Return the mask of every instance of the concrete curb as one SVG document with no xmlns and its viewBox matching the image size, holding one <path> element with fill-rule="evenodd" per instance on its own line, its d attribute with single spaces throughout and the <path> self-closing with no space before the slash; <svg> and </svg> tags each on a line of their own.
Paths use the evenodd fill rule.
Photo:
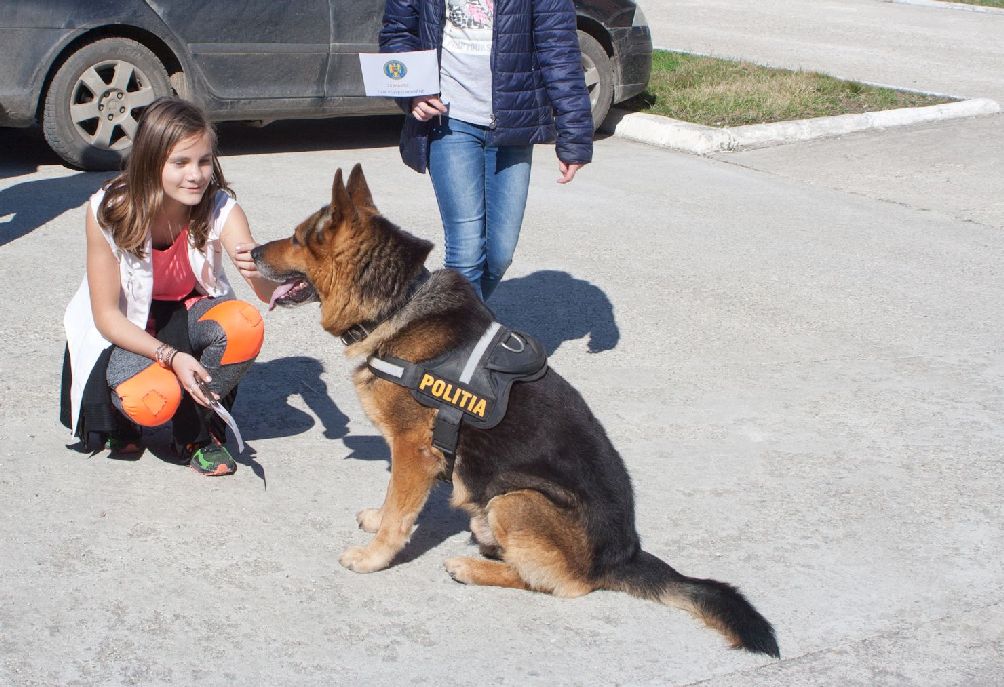
<svg viewBox="0 0 1004 687">
<path fill-rule="evenodd" d="M 966 3 L 958 3 L 942 2 L 938 0 L 884 0 L 887 2 L 895 4 L 902 4 L 944 9 L 973 12 L 996 14 L 1004 14 L 1004 9 L 995 7 L 965 4 Z"/>
<path fill-rule="evenodd" d="M 721 128 L 699 125 L 650 114 L 628 112 L 614 108 L 599 130 L 631 140 L 703 155 L 708 154 L 769 146 L 834 136 L 871 129 L 908 125 L 959 118 L 990 115 L 1000 113 L 1002 107 L 995 101 L 984 97 L 954 103 L 807 119 L 774 123 Z"/>
</svg>

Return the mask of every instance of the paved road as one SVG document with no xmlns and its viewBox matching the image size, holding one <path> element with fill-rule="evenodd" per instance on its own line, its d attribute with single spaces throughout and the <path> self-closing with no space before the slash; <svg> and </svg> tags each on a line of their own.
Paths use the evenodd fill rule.
<svg viewBox="0 0 1004 687">
<path fill-rule="evenodd" d="M 745 58 L 780 67 L 818 70 L 840 77 L 969 97 L 992 97 L 1004 103 L 1004 80 L 1000 77 L 1004 56 L 1004 13 L 976 13 L 940 7 L 928 7 L 871 0 L 760 0 L 754 3 L 731 0 L 641 0 L 645 13 L 654 27 L 655 42 L 658 46 L 721 56 Z"/>
<path fill-rule="evenodd" d="M 316 308 L 270 314 L 263 355 L 243 385 L 236 413 L 251 447 L 235 477 L 211 482 L 148 454 L 133 464 L 70 453 L 55 413 L 62 342 L 60 316 L 83 268 L 82 203 L 104 175 L 74 173 L 58 165 L 33 132 L 0 131 L 0 319 L 0 616 L 0 685 L 442 684 L 557 685 L 972 685 L 997 684 L 1004 669 L 1004 539 L 999 491 L 1004 430 L 1004 353 L 1000 333 L 1002 225 L 997 178 L 956 199 L 966 169 L 993 174 L 990 157 L 976 159 L 981 126 L 1000 133 L 991 120 L 875 134 L 706 159 L 609 139 L 598 142 L 596 163 L 569 187 L 557 187 L 549 150 L 539 149 L 525 231 L 514 268 L 493 303 L 502 319 L 537 333 L 552 352 L 553 365 L 580 388 L 629 464 L 637 492 L 638 524 L 645 546 L 688 574 L 725 579 L 740 586 L 777 626 L 784 660 L 777 662 L 726 650 L 718 637 L 679 612 L 609 593 L 571 601 L 453 584 L 439 566 L 444 558 L 470 550 L 465 525 L 437 491 L 403 560 L 388 572 L 360 577 L 337 566 L 342 548 L 366 540 L 354 527 L 353 512 L 378 502 L 386 482 L 387 453 L 353 397 L 339 345 L 318 328 Z M 333 168 L 363 162 L 383 212 L 421 236 L 440 239 L 431 187 L 397 162 L 394 119 L 223 127 L 224 165 L 260 239 L 277 238 L 325 200 Z M 934 168 L 916 190 L 909 181 L 928 166 Z"/>
<path fill-rule="evenodd" d="M 1004 13 L 978 13 L 942 7 L 925 7 L 872 0 L 767 0 L 751 3 L 734 0 L 682 0 L 671 2 L 642 2 L 660 47 L 745 59 L 779 67 L 813 69 L 845 78 L 969 97 L 991 97 L 1004 104 L 1004 39 Z M 998 228 L 1004 227 L 1004 116 L 917 126 L 908 131 L 875 132 L 766 150 L 722 155 L 718 159 L 769 173 L 927 212 L 942 213 L 953 219 Z"/>
</svg>

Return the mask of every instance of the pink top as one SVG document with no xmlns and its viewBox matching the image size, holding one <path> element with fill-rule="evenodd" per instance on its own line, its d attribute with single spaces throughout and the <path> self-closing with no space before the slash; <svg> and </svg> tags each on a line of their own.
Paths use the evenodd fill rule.
<svg viewBox="0 0 1004 687">
<path fill-rule="evenodd" d="M 188 255 L 188 227 L 186 226 L 176 238 L 173 244 L 164 250 L 153 249 L 152 254 L 153 280 L 153 300 L 179 301 L 190 295 L 196 285 L 196 278 L 192 270 Z"/>
</svg>

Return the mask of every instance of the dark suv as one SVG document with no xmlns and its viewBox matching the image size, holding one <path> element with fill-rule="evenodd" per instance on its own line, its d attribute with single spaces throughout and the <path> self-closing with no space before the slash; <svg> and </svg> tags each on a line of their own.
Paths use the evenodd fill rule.
<svg viewBox="0 0 1004 687">
<path fill-rule="evenodd" d="M 22 127 L 40 123 L 49 146 L 69 164 L 87 169 L 115 169 L 130 148 L 139 112 L 155 98 L 172 92 L 201 104 L 214 121 L 267 121 L 283 119 L 392 113 L 398 111 L 389 100 L 365 97 L 357 53 L 376 52 L 384 0 L 298 0 L 288 3 L 271 0 L 167 0 L 5 0 L 0 3 L 0 126 Z M 652 47 L 650 32 L 641 10 L 630 0 L 584 0 L 576 3 L 580 44 L 597 127 L 612 104 L 642 92 L 649 78 Z"/>
</svg>

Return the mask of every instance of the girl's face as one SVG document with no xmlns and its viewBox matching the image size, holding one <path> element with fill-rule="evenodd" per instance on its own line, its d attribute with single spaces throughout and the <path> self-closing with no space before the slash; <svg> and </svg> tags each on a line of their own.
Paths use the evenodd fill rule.
<svg viewBox="0 0 1004 687">
<path fill-rule="evenodd" d="M 201 200 L 211 179 L 213 170 L 213 156 L 210 135 L 205 132 L 182 140 L 172 149 L 162 171 L 162 183 L 165 196 L 186 206 L 196 206 Z"/>
</svg>

